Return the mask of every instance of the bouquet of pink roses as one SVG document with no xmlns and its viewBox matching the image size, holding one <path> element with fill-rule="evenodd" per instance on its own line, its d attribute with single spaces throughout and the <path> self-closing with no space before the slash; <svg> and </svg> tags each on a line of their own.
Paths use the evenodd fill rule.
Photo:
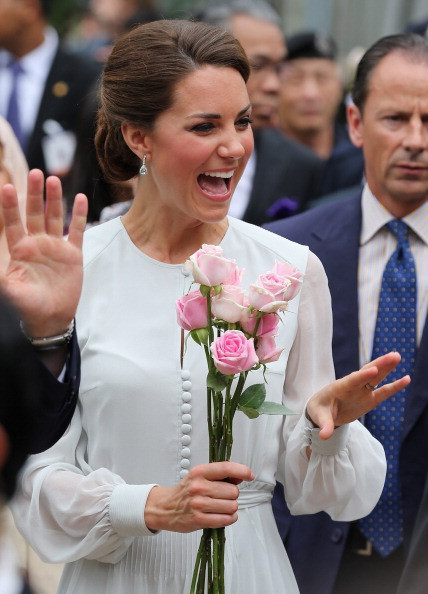
<svg viewBox="0 0 428 594">
<path fill-rule="evenodd" d="M 278 359 L 283 349 L 276 347 L 275 338 L 278 332 L 279 313 L 285 311 L 289 301 L 295 297 L 301 288 L 302 274 L 287 262 L 275 262 L 273 270 L 260 275 L 255 283 L 250 285 L 246 296 L 241 286 L 243 270 L 239 270 L 234 260 L 222 256 L 222 247 L 205 244 L 185 262 L 185 268 L 192 273 L 194 281 L 199 287 L 176 301 L 177 320 L 179 324 L 205 351 L 208 369 L 207 382 L 207 410 L 209 441 L 209 462 L 230 460 L 233 440 L 232 425 L 236 410 L 242 411 L 250 418 L 255 418 L 262 414 L 292 414 L 290 410 L 279 404 L 265 400 L 266 392 L 264 384 L 257 384 L 244 388 L 248 373 Z M 225 530 L 221 529 L 204 529 L 198 552 L 191 587 L 191 594 L 203 594 L 206 583 L 208 593 L 224 594 L 224 562 Z"/>
</svg>

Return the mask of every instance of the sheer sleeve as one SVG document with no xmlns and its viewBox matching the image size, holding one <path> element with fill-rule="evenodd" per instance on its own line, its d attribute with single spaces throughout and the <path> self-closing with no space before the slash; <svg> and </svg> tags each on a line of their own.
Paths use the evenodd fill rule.
<svg viewBox="0 0 428 594">
<path fill-rule="evenodd" d="M 71 425 L 65 435 L 48 451 L 30 458 L 23 472 L 21 489 L 12 506 L 15 522 L 18 528 L 43 560 L 54 563 L 74 561 L 82 557 L 110 563 L 118 562 L 125 554 L 135 536 L 153 534 L 144 524 L 144 509 L 147 497 L 153 485 L 128 485 L 121 477 L 105 468 L 91 469 L 85 460 L 86 436 L 81 425 L 80 409 L 76 409 Z"/>
<path fill-rule="evenodd" d="M 367 515 L 377 503 L 383 487 L 386 470 L 385 454 L 382 446 L 358 420 L 337 429 L 329 440 L 321 440 L 318 435 L 319 431 L 305 418 L 304 409 L 309 398 L 322 387 L 334 380 L 334 372 L 331 350 L 332 328 L 331 302 L 326 275 L 318 257 L 310 253 L 299 306 L 297 335 L 290 354 L 284 389 L 284 404 L 294 410 L 298 410 L 302 415 L 288 416 L 285 421 L 283 436 L 283 449 L 280 459 L 278 479 L 284 484 L 285 496 L 292 515 L 325 511 L 335 520 L 349 521 Z M 305 449 L 308 444 L 313 452 L 308 460 Z"/>
</svg>

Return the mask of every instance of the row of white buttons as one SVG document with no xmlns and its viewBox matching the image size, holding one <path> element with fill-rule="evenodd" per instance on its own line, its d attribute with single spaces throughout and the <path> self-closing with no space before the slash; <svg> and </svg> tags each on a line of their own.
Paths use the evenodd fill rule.
<svg viewBox="0 0 428 594">
<path fill-rule="evenodd" d="M 182 458 L 180 464 L 181 468 L 180 473 L 180 478 L 184 478 L 188 473 L 190 466 L 190 456 L 191 432 L 192 428 L 191 424 L 191 411 L 192 407 L 191 402 L 191 390 L 192 384 L 190 380 L 190 372 L 187 370 L 182 370 L 181 375 L 182 381 L 182 403 L 181 407 L 182 417 L 182 424 L 181 429 L 182 435 L 181 439 L 182 447 L 181 454 Z"/>
</svg>

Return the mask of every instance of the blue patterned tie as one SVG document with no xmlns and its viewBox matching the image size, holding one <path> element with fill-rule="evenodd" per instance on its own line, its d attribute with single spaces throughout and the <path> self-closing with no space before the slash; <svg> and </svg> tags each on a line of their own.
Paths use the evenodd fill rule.
<svg viewBox="0 0 428 594">
<path fill-rule="evenodd" d="M 417 287 L 415 265 L 407 237 L 408 227 L 401 219 L 395 219 L 388 223 L 387 227 L 397 238 L 397 247 L 386 265 L 382 280 L 374 338 L 372 359 L 376 358 L 392 350 L 397 350 L 401 355 L 401 361 L 395 370 L 391 372 L 383 383 L 395 380 L 413 371 L 416 354 Z M 406 388 L 388 399 L 366 415 L 365 426 L 384 445 L 387 461 L 387 474 L 384 488 L 380 500 L 371 514 L 359 521 L 360 529 L 378 552 L 385 557 L 399 546 L 403 538 L 403 518 L 398 470 L 399 446 L 404 417 Z"/>
<path fill-rule="evenodd" d="M 22 148 L 25 149 L 25 141 L 26 139 L 22 127 L 18 102 L 18 80 L 23 71 L 22 67 L 18 61 L 14 61 L 9 64 L 8 68 L 10 69 L 12 76 L 12 88 L 7 109 L 6 118 L 13 129 L 16 136 Z"/>
</svg>

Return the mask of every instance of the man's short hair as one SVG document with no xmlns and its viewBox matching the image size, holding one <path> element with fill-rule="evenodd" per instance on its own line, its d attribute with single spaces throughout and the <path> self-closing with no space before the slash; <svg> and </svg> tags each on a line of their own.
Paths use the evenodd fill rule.
<svg viewBox="0 0 428 594">
<path fill-rule="evenodd" d="M 258 19 L 270 22 L 282 28 L 281 20 L 279 16 L 272 6 L 263 0 L 229 0 L 231 1 L 212 2 L 193 14 L 192 19 L 202 21 L 217 26 L 224 29 L 230 30 L 230 22 L 233 16 L 243 14 Z"/>
<path fill-rule="evenodd" d="M 374 70 L 383 58 L 392 53 L 397 52 L 416 62 L 428 61 L 428 41 L 426 38 L 414 33 L 408 33 L 404 34 L 396 34 L 383 37 L 376 42 L 365 52 L 358 65 L 352 90 L 352 100 L 362 114 L 368 94 L 371 76 Z"/>
</svg>

